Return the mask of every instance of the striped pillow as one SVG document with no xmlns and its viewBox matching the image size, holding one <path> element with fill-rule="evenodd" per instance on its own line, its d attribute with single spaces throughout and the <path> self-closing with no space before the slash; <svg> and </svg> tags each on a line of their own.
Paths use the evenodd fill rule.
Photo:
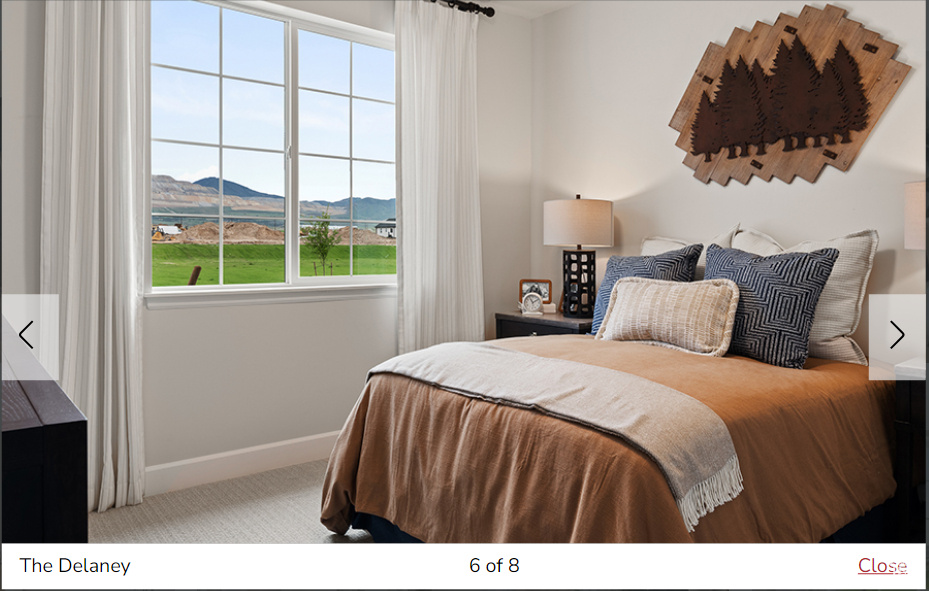
<svg viewBox="0 0 929 591">
<path fill-rule="evenodd" d="M 607 263 L 607 267 L 596 298 L 591 333 L 596 334 L 600 327 L 610 301 L 610 295 L 617 280 L 626 277 L 638 277 L 685 282 L 693 281 L 697 262 L 703 247 L 698 243 L 678 250 L 650 256 L 611 256 Z"/>
<path fill-rule="evenodd" d="M 686 283 L 640 278 L 622 278 L 615 283 L 605 317 L 596 335 L 595 339 L 635 341 L 711 356 L 723 356 L 729 347 L 739 299 L 739 289 L 735 283 L 727 279 L 719 279 Z"/>
<path fill-rule="evenodd" d="M 840 253 L 819 299 L 810 333 L 809 354 L 814 357 L 867 365 L 867 359 L 861 348 L 852 337 L 858 326 L 867 285 L 879 240 L 877 230 L 865 230 L 829 240 L 817 241 L 806 241 L 786 249 L 768 235 L 750 228 L 743 228 L 733 236 L 731 247 L 764 256 L 786 252 L 809 252 L 825 248 L 834 248 Z"/>
<path fill-rule="evenodd" d="M 738 285 L 740 295 L 730 348 L 731 353 L 747 356 L 777 366 L 801 369 L 808 356 L 809 337 L 818 300 L 829 277 L 839 253 L 835 248 L 828 248 L 806 253 L 787 253 L 763 257 L 739 250 L 710 245 L 707 254 L 706 279 L 731 279 Z"/>
</svg>

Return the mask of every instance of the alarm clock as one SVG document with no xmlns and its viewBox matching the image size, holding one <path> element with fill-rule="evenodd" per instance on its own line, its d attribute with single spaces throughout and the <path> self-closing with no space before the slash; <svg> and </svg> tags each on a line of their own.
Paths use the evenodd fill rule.
<svg viewBox="0 0 929 591">
<path fill-rule="evenodd" d="M 532 292 L 525 294 L 519 307 L 524 315 L 540 316 L 543 314 L 542 310 L 543 300 L 540 294 Z"/>
</svg>

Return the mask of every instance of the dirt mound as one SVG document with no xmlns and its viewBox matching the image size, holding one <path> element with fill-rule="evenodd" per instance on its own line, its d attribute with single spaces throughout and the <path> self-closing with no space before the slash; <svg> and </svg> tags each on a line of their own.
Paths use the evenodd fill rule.
<svg viewBox="0 0 929 591">
<path fill-rule="evenodd" d="M 253 222 L 225 222 L 224 227 L 224 234 L 223 239 L 225 244 L 284 244 L 284 233 Z M 209 222 L 190 227 L 178 234 L 172 242 L 194 244 L 216 244 L 219 240 L 219 228 L 217 223 Z M 383 237 L 370 230 L 355 228 L 353 232 L 354 245 L 396 245 L 396 239 Z M 335 231 L 338 238 L 337 244 L 348 245 L 350 240 L 350 228 L 345 227 Z"/>
<path fill-rule="evenodd" d="M 284 244 L 284 231 L 274 230 L 263 225 L 251 222 L 228 222 L 224 224 L 224 241 L 228 243 L 259 244 Z"/>
<path fill-rule="evenodd" d="M 218 243 L 219 237 L 219 231 L 218 224 L 212 222 L 208 222 L 194 226 L 188 228 L 176 236 L 175 242 L 180 243 L 191 243 L 198 244 L 207 243 Z"/>
<path fill-rule="evenodd" d="M 252 222 L 224 222 L 223 242 L 229 244 L 284 244 L 284 232 L 271 229 L 266 226 Z M 174 242 L 180 243 L 203 244 L 214 244 L 219 242 L 219 225 L 211 221 L 200 225 L 190 227 L 179 234 Z"/>
</svg>

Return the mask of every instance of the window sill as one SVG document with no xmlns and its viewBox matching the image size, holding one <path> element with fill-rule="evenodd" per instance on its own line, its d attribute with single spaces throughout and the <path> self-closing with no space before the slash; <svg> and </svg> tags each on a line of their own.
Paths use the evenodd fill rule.
<svg viewBox="0 0 929 591">
<path fill-rule="evenodd" d="M 375 284 L 317 286 L 293 286 L 253 287 L 188 290 L 184 288 L 169 288 L 144 294 L 143 298 L 147 309 L 154 310 L 241 305 L 253 305 L 312 302 L 359 299 L 388 298 L 397 296 L 397 283 L 379 283 Z"/>
</svg>

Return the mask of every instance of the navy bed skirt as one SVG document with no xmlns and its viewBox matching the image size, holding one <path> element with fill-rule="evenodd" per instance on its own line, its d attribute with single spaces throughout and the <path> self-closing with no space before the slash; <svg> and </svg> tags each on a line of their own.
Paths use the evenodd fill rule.
<svg viewBox="0 0 929 591">
<path fill-rule="evenodd" d="M 871 510 L 822 541 L 826 543 L 879 543 L 895 541 L 890 534 L 889 527 L 893 523 L 890 517 L 891 509 L 889 501 Z M 423 543 L 422 541 L 406 533 L 386 519 L 366 513 L 357 513 L 352 523 L 352 528 L 365 530 L 370 533 L 375 543 Z"/>
<path fill-rule="evenodd" d="M 383 518 L 373 515 L 365 513 L 357 513 L 350 526 L 355 529 L 362 529 L 368 531 L 371 535 L 375 543 L 423 543 L 422 541 L 404 532 L 391 522 Z"/>
</svg>

